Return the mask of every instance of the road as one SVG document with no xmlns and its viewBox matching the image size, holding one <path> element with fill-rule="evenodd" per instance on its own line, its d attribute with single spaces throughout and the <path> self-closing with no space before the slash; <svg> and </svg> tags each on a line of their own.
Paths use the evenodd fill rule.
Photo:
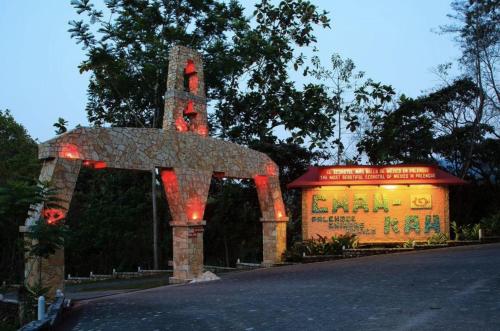
<svg viewBox="0 0 500 331">
<path fill-rule="evenodd" d="M 224 275 L 221 280 L 205 283 L 169 286 L 117 295 L 78 303 L 63 324 L 61 330 L 289 330 L 500 330 L 500 244 L 459 247 L 367 257 L 310 264 L 271 268 Z"/>
</svg>

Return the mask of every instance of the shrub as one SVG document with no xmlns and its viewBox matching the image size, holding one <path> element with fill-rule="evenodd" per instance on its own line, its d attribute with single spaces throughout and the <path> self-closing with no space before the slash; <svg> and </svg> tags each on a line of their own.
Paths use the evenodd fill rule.
<svg viewBox="0 0 500 331">
<path fill-rule="evenodd" d="M 428 238 L 427 242 L 429 245 L 433 245 L 446 244 L 448 240 L 449 239 L 447 235 L 443 233 L 435 233 L 429 238 Z"/>
<path fill-rule="evenodd" d="M 329 239 L 325 236 L 317 235 L 317 238 L 308 239 L 301 242 L 295 242 L 289 250 L 285 251 L 284 256 L 285 260 L 291 262 L 301 262 L 304 255 L 310 256 L 321 255 L 336 255 L 342 253 L 342 248 L 352 248 L 357 246 L 357 235 L 347 233 L 339 236 L 335 236 Z"/>
<path fill-rule="evenodd" d="M 485 230 L 485 234 L 488 235 L 496 236 L 500 235 L 500 211 L 499 211 L 495 214 L 493 214 L 488 217 L 481 219 L 480 223 L 483 229 Z"/>
</svg>

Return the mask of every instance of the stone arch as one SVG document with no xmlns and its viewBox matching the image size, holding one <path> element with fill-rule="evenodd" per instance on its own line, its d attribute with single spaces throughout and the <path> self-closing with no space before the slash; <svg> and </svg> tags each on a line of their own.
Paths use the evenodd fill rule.
<svg viewBox="0 0 500 331">
<path fill-rule="evenodd" d="M 39 145 L 39 159 L 44 160 L 40 179 L 50 180 L 69 206 L 80 168 L 82 164 L 97 169 L 101 167 L 149 171 L 159 168 L 173 219 L 171 223 L 173 233 L 174 275 L 171 282 L 184 282 L 200 275 L 203 269 L 203 216 L 212 174 L 223 177 L 251 179 L 255 181 L 262 216 L 263 246 L 263 265 L 271 265 L 280 262 L 286 245 L 286 215 L 279 182 L 277 165 L 266 155 L 233 143 L 208 137 L 208 125 L 201 56 L 193 50 L 177 45 L 170 52 L 163 129 L 127 128 L 78 128 Z M 47 274 L 47 283 L 53 291 L 64 286 L 64 254 L 62 250 L 43 262 L 47 265 L 43 272 Z M 191 60 L 193 64 L 199 81 L 195 93 L 183 91 L 184 73 Z M 190 124 L 179 128 L 177 122 L 191 106 L 196 115 Z M 26 222 L 26 230 L 37 217 L 32 214 Z"/>
</svg>

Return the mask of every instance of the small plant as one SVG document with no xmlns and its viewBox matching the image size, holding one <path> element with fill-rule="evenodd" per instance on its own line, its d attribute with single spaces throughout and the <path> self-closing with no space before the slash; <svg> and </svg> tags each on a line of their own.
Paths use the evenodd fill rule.
<svg viewBox="0 0 500 331">
<path fill-rule="evenodd" d="M 430 245 L 439 245 L 446 244 L 448 240 L 448 236 L 446 234 L 442 233 L 434 233 L 429 239 L 428 237 L 427 243 Z"/>
<path fill-rule="evenodd" d="M 341 254 L 343 248 L 350 248 L 357 247 L 357 235 L 347 233 L 339 236 L 335 236 L 329 239 L 325 236 L 317 235 L 317 238 L 309 239 L 299 242 L 294 243 L 291 248 L 284 253 L 285 260 L 292 262 L 298 262 L 302 261 L 304 255 L 308 256 L 323 255 L 336 255 Z"/>
<path fill-rule="evenodd" d="M 415 244 L 415 241 L 411 239 L 410 239 L 405 242 L 404 242 L 402 246 L 404 247 L 402 248 L 414 248 Z"/>
<path fill-rule="evenodd" d="M 450 226 L 454 234 L 454 240 L 459 240 L 463 239 L 462 231 L 460 226 L 455 222 L 457 221 L 454 221 L 450 223 Z"/>
<path fill-rule="evenodd" d="M 479 231 L 481 227 L 479 223 L 475 224 L 471 224 L 467 225 L 461 227 L 462 232 L 464 240 L 478 240 L 479 238 Z"/>
</svg>

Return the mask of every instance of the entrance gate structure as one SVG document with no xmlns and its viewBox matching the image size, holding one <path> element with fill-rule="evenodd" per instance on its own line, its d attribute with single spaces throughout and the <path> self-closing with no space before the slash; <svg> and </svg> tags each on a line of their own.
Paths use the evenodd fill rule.
<svg viewBox="0 0 500 331">
<path fill-rule="evenodd" d="M 44 160 L 39 180 L 48 181 L 57 190 L 63 210 L 39 210 L 30 214 L 24 228 L 28 230 L 41 213 L 63 216 L 69 206 L 81 167 L 100 168 L 112 168 L 149 171 L 157 168 L 160 172 L 172 218 L 173 240 L 173 275 L 170 282 L 186 282 L 198 276 L 203 272 L 203 230 L 206 223 L 203 217 L 212 176 L 232 178 L 253 179 L 256 186 L 262 217 L 263 239 L 263 265 L 270 265 L 280 262 L 286 246 L 286 217 L 278 177 L 279 173 L 277 165 L 266 155 L 233 143 L 208 137 L 208 124 L 203 70 L 201 56 L 191 49 L 181 46 L 174 46 L 170 53 L 163 123 L 162 129 L 140 128 L 77 128 L 39 145 L 39 159 Z M 51 289 L 51 293 L 64 287 L 64 250 L 60 250 L 42 262 L 42 283 Z M 27 270 L 33 271 L 27 275 L 28 283 L 32 285 L 37 281 L 36 263 L 27 258 Z"/>
</svg>

